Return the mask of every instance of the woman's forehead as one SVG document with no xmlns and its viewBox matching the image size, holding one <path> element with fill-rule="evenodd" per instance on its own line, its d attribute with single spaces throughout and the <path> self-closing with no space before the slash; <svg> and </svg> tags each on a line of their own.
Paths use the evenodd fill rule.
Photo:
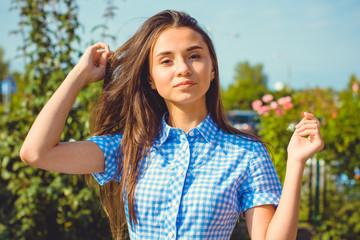
<svg viewBox="0 0 360 240">
<path fill-rule="evenodd" d="M 199 46 L 203 48 L 209 48 L 203 39 L 201 34 L 194 30 L 190 28 L 186 27 L 182 27 L 174 28 L 171 27 L 166 29 L 159 34 L 154 41 L 151 52 L 156 56 L 158 53 L 170 51 L 182 48 L 186 49 L 193 46 Z"/>
</svg>

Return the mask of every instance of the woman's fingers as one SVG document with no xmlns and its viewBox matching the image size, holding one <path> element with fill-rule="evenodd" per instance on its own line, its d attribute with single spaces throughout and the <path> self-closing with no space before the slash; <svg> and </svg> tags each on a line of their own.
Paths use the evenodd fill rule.
<svg viewBox="0 0 360 240">
<path fill-rule="evenodd" d="M 106 44 L 101 42 L 99 42 L 95 44 L 90 47 L 93 48 L 97 50 L 103 49 L 106 51 L 104 52 L 109 52 L 110 54 L 110 49 L 109 45 Z"/>
<path fill-rule="evenodd" d="M 316 123 L 320 129 L 321 124 L 318 118 L 316 118 L 316 116 L 311 113 L 305 112 L 304 115 L 305 118 L 307 119 L 316 121 Z"/>
<path fill-rule="evenodd" d="M 99 42 L 95 44 L 86 49 L 84 56 L 85 55 L 86 55 L 91 58 L 93 58 L 95 61 L 99 62 L 100 58 L 103 57 L 104 53 L 107 58 L 111 53 L 109 46 L 107 44 L 100 42 Z"/>
<path fill-rule="evenodd" d="M 304 114 L 303 112 L 303 119 L 294 127 L 298 129 L 299 128 L 303 125 L 306 124 L 310 124 L 314 123 L 319 127 L 321 126 L 320 122 L 313 114 L 305 112 Z"/>
<path fill-rule="evenodd" d="M 297 128 L 298 128 L 303 125 L 308 124 L 314 124 L 318 126 L 318 121 L 316 120 L 310 120 L 303 118 L 305 119 L 302 119 L 300 123 L 295 126 Z"/>
<path fill-rule="evenodd" d="M 111 52 L 109 47 L 107 44 L 100 42 L 98 42 L 87 49 L 90 51 L 90 56 L 89 56 L 92 60 L 94 67 L 98 67 L 103 70 L 105 71 L 106 64 L 108 60 L 111 55 Z"/>
<path fill-rule="evenodd" d="M 100 57 L 99 63 L 99 67 L 105 71 L 107 62 L 111 54 L 110 52 L 103 51 Z"/>
<path fill-rule="evenodd" d="M 301 136 L 314 135 L 319 134 L 320 130 L 320 122 L 313 114 L 305 112 L 303 115 L 304 115 L 304 117 L 300 122 L 300 123 L 296 125 L 296 132 Z"/>
<path fill-rule="evenodd" d="M 304 118 L 309 119 L 313 119 L 313 120 L 317 119 L 314 114 L 307 112 L 303 112 L 303 114 Z"/>
<path fill-rule="evenodd" d="M 318 130 L 317 128 L 311 128 L 313 129 L 308 128 L 306 129 L 304 129 L 300 131 L 297 131 L 297 133 L 301 136 L 312 136 L 317 135 L 319 131 Z"/>
<path fill-rule="evenodd" d="M 103 79 L 105 75 L 107 61 L 111 55 L 110 47 L 106 43 L 99 42 L 87 48 L 76 66 L 78 72 L 86 73 L 86 84 L 93 82 L 99 81 Z"/>
<path fill-rule="evenodd" d="M 308 121 L 304 121 L 300 124 L 296 125 L 296 127 L 295 127 L 297 131 L 300 131 L 306 128 L 315 128 L 319 129 L 319 126 L 317 121 L 313 120 L 306 120 Z"/>
</svg>

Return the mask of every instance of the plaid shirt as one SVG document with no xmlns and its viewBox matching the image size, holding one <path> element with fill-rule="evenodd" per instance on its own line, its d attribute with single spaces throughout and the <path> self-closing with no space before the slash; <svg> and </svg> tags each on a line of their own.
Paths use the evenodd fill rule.
<svg viewBox="0 0 360 240">
<path fill-rule="evenodd" d="M 128 227 L 131 239 L 229 239 L 235 224 L 241 213 L 250 208 L 261 205 L 268 204 L 277 205 L 281 194 L 281 185 L 279 179 L 266 149 L 261 143 L 248 140 L 225 132 L 217 126 L 209 115 L 200 125 L 186 133 L 180 129 L 174 128 L 167 125 L 164 117 L 162 123 L 162 130 L 148 155 L 145 159 L 137 183 L 135 194 L 135 213 L 139 224 L 131 226 L 128 220 Z M 98 136 L 92 137 L 88 140 L 95 142 L 102 150 L 105 158 L 105 172 L 92 174 L 96 180 L 102 185 L 114 179 L 117 168 L 116 161 L 116 153 L 122 137 L 119 133 L 114 135 Z M 125 202 L 125 211 L 129 220 L 127 202 Z"/>
</svg>

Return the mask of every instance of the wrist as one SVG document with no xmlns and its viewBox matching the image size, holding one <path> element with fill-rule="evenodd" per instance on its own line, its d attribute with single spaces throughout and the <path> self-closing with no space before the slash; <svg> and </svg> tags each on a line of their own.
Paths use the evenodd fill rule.
<svg viewBox="0 0 360 240">
<path fill-rule="evenodd" d="M 287 160 L 287 165 L 293 167 L 293 168 L 304 169 L 305 167 L 306 161 L 297 160 L 297 159 L 290 157 L 288 157 Z"/>
<path fill-rule="evenodd" d="M 85 87 L 88 83 L 87 82 L 88 77 L 87 74 L 87 72 L 89 72 L 82 68 L 77 65 L 69 72 L 69 73 L 67 77 L 68 78 L 75 82 L 79 84 L 81 88 Z"/>
</svg>

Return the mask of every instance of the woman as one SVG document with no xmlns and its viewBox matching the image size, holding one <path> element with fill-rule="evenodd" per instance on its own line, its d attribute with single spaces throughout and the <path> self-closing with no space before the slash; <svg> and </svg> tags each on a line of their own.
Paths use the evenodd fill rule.
<svg viewBox="0 0 360 240">
<path fill-rule="evenodd" d="M 216 55 L 210 38 L 197 24 L 196 20 L 182 12 L 164 11 L 147 20 L 140 28 L 137 33 L 113 54 L 105 43 L 98 43 L 88 48 L 77 64 L 41 111 L 30 130 L 20 152 L 23 161 L 34 166 L 47 170 L 75 174 L 92 174 L 102 187 L 102 201 L 110 222 L 114 238 L 120 238 L 122 218 L 125 214 L 131 239 L 228 239 L 240 213 L 245 218 L 251 239 L 296 239 L 302 173 L 306 160 L 323 147 L 319 122 L 311 113 L 305 113 L 288 146 L 288 164 L 283 190 L 264 144 L 258 139 L 232 128 L 226 120 L 220 97 L 219 76 Z M 99 81 L 105 77 L 104 88 L 94 113 L 94 136 L 86 141 L 58 143 L 68 114 L 80 90 L 89 83 Z"/>
</svg>

